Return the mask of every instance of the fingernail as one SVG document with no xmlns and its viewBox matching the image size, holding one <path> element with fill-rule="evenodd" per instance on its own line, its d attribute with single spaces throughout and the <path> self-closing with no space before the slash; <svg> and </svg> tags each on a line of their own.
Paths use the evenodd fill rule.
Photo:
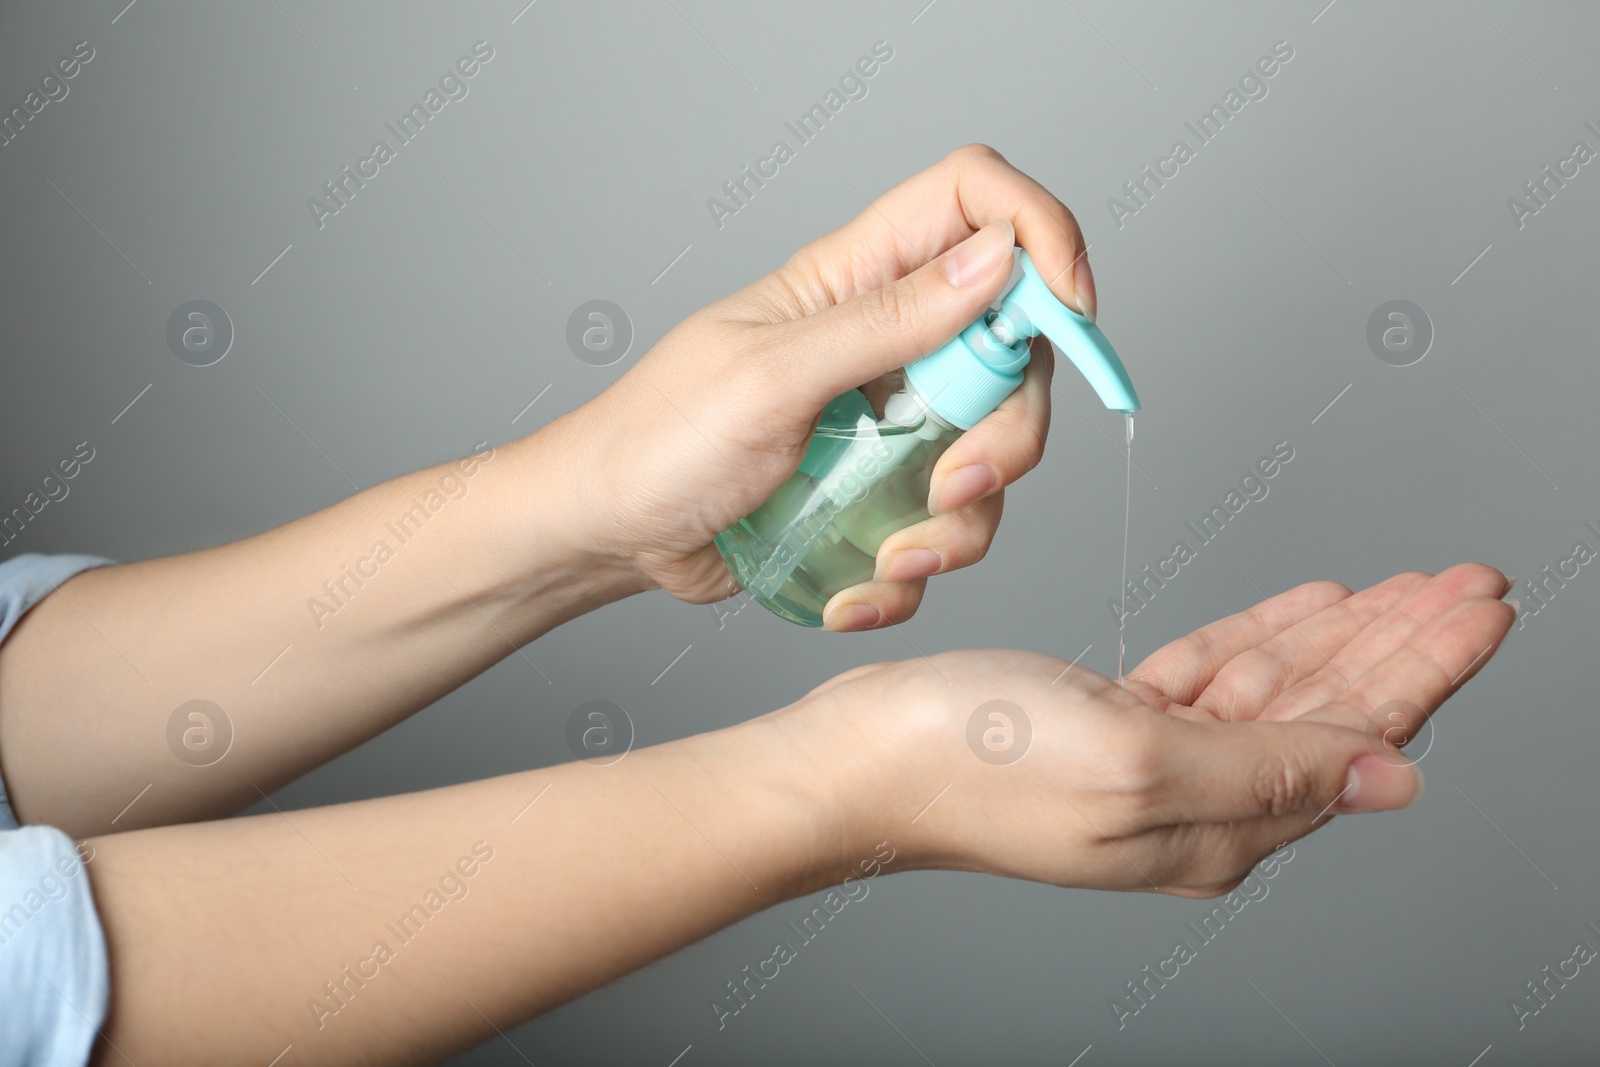
<svg viewBox="0 0 1600 1067">
<path fill-rule="evenodd" d="M 1015 242 L 1014 228 L 1009 220 L 1003 219 L 984 226 L 976 233 L 947 252 L 943 258 L 944 270 L 951 285 L 956 288 L 965 288 L 987 279 L 997 271 L 1002 261 L 1009 262 Z"/>
<path fill-rule="evenodd" d="M 880 582 L 903 582 L 928 577 L 939 572 L 943 565 L 942 556 L 935 550 L 923 548 L 912 548 L 894 551 L 878 564 L 874 580 Z"/>
<path fill-rule="evenodd" d="M 879 624 L 883 617 L 876 607 L 859 603 L 849 603 L 827 611 L 824 618 L 824 629 L 837 632 L 851 631 L 870 628 Z"/>
<path fill-rule="evenodd" d="M 1512 607 L 1516 615 L 1520 615 L 1520 611 L 1521 607 L 1519 598 L 1505 598 L 1504 602 Z"/>
<path fill-rule="evenodd" d="M 1354 813 L 1403 809 L 1414 804 L 1423 796 L 1423 780 L 1421 770 L 1413 763 L 1396 763 L 1369 753 L 1353 761 L 1347 774 L 1346 789 L 1339 802 L 1342 811 Z"/>
<path fill-rule="evenodd" d="M 940 514 L 955 510 L 981 498 L 999 487 L 999 475 L 989 464 L 977 463 L 958 468 L 941 479 L 930 502 L 930 514 Z"/>
<path fill-rule="evenodd" d="M 1096 288 L 1091 268 L 1085 252 L 1078 260 L 1074 270 L 1074 286 L 1081 314 L 1091 322 L 1095 322 L 1097 311 Z"/>
<path fill-rule="evenodd" d="M 1509 593 L 1512 588 L 1517 584 L 1518 578 L 1507 575 L 1506 580 L 1505 592 Z M 1504 592 L 1501 596 L 1505 596 Z"/>
</svg>

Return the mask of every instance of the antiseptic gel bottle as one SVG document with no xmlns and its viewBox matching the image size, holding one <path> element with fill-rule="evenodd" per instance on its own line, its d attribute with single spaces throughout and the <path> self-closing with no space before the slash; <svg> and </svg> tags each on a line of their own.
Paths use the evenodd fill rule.
<svg viewBox="0 0 1600 1067">
<path fill-rule="evenodd" d="M 1141 406 L 1126 371 L 1105 335 L 1094 324 L 1057 301 L 1025 251 L 1020 252 L 1021 275 L 1000 302 L 939 349 L 904 368 L 837 397 L 826 406 L 799 468 L 765 504 L 716 537 L 719 551 L 748 594 L 779 616 L 805 626 L 821 627 L 823 608 L 835 593 L 873 578 L 877 550 L 892 533 L 926 518 L 931 475 L 939 456 L 964 432 L 991 412 L 1020 385 L 1029 356 L 1028 339 L 1043 333 L 1084 374 L 1108 409 L 1133 412 Z"/>
</svg>

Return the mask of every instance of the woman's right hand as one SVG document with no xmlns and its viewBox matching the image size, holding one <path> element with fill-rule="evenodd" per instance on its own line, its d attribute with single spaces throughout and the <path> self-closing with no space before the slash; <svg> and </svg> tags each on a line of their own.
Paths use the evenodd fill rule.
<svg viewBox="0 0 1600 1067">
<path fill-rule="evenodd" d="M 1082 232 L 1068 207 L 990 148 L 971 144 L 883 194 L 851 222 L 803 247 L 779 269 L 684 319 L 603 394 L 539 433 L 554 444 L 577 499 L 565 508 L 586 527 L 573 537 L 595 568 L 627 574 L 640 587 L 658 587 L 692 604 L 721 600 L 738 589 L 713 539 L 768 500 L 797 469 L 827 402 L 939 348 L 977 318 L 1002 293 L 1012 272 L 1014 244 L 1027 249 L 1058 300 L 1093 317 L 1095 290 Z M 931 473 L 930 517 L 897 532 L 879 547 L 875 579 L 836 593 L 824 613 L 824 627 L 838 631 L 865 630 L 903 621 L 916 612 L 928 577 L 971 565 L 986 555 L 1001 517 L 1004 489 L 1041 461 L 1050 420 L 1051 347 L 1041 337 L 1018 389 L 945 451 Z"/>
<path fill-rule="evenodd" d="M 1490 658 L 1515 617 L 1501 572 L 1473 563 L 1438 574 L 1398 576 L 1357 594 L 1331 581 L 1300 586 L 1161 649 L 1130 675 L 1126 687 L 1050 656 L 1009 651 L 966 651 L 858 668 L 824 684 L 791 707 L 753 722 L 784 730 L 791 753 L 826 776 L 843 771 L 851 780 L 824 786 L 853 800 L 838 806 L 843 825 L 818 829 L 840 852 L 823 860 L 843 870 L 887 840 L 901 858 L 896 866 L 975 870 L 1066 886 L 1210 896 L 1231 890 L 1266 855 L 1339 814 L 1404 808 L 1422 795 L 1421 773 L 1395 747 Z"/>
</svg>

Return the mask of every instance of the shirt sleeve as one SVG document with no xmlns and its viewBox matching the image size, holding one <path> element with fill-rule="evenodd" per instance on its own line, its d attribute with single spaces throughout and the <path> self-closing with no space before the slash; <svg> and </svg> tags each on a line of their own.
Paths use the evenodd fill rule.
<svg viewBox="0 0 1600 1067">
<path fill-rule="evenodd" d="M 104 937 L 91 892 L 85 856 L 66 834 L 49 826 L 19 827 L 0 781 L 0 1002 L 4 1025 L 0 1027 L 0 1067 L 80 1067 L 87 1063 L 108 1003 L 108 963 Z M 4 640 L 23 615 L 69 577 L 112 561 L 93 556 L 24 554 L 0 563 L 0 641 Z"/>
<path fill-rule="evenodd" d="M 31 826 L 0 832 L 0 1004 L 4 1005 L 5 1024 L 0 1035 L 0 1067 L 80 1067 L 87 1063 L 108 1002 L 108 962 L 103 933 L 93 900 L 83 859 L 70 837 L 53 827 Z"/>
</svg>

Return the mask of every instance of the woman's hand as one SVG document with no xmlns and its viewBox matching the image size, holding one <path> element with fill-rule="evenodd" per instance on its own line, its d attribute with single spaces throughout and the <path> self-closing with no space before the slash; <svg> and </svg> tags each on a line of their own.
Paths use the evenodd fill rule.
<svg viewBox="0 0 1600 1067">
<path fill-rule="evenodd" d="M 1048 656 L 1004 651 L 971 651 L 859 668 L 824 684 L 791 708 L 762 720 L 790 727 L 804 748 L 874 784 L 831 835 L 842 842 L 841 869 L 872 842 L 887 840 L 914 866 L 976 870 L 1068 886 L 1208 896 L 1228 891 L 1274 848 L 1310 833 L 1327 815 L 1405 808 L 1422 794 L 1421 776 L 1396 746 L 1489 659 L 1515 618 L 1500 571 L 1464 564 L 1437 575 L 1403 574 L 1355 595 L 1331 581 L 1300 586 L 1161 649 L 1129 676 L 1127 687 Z"/>
<path fill-rule="evenodd" d="M 986 147 L 970 145 L 887 193 L 849 224 L 803 248 L 776 272 L 691 316 L 671 331 L 609 390 L 573 415 L 564 453 L 581 462 L 593 540 L 636 569 L 642 581 L 696 604 L 726 597 L 738 589 L 711 540 L 765 501 L 797 467 L 822 408 L 833 397 L 933 351 L 979 315 L 999 294 L 1010 275 L 1014 242 L 1026 247 L 1059 298 L 1088 315 L 1094 315 L 1094 287 L 1076 219 L 1053 195 Z M 905 620 L 916 611 L 928 576 L 970 565 L 985 556 L 1001 516 L 1002 488 L 1039 463 L 1050 419 L 1051 347 L 1040 339 L 1021 388 L 942 456 L 933 474 L 929 505 L 934 517 L 889 537 L 878 554 L 876 580 L 836 594 L 824 614 L 827 628 L 853 631 Z"/>
</svg>

